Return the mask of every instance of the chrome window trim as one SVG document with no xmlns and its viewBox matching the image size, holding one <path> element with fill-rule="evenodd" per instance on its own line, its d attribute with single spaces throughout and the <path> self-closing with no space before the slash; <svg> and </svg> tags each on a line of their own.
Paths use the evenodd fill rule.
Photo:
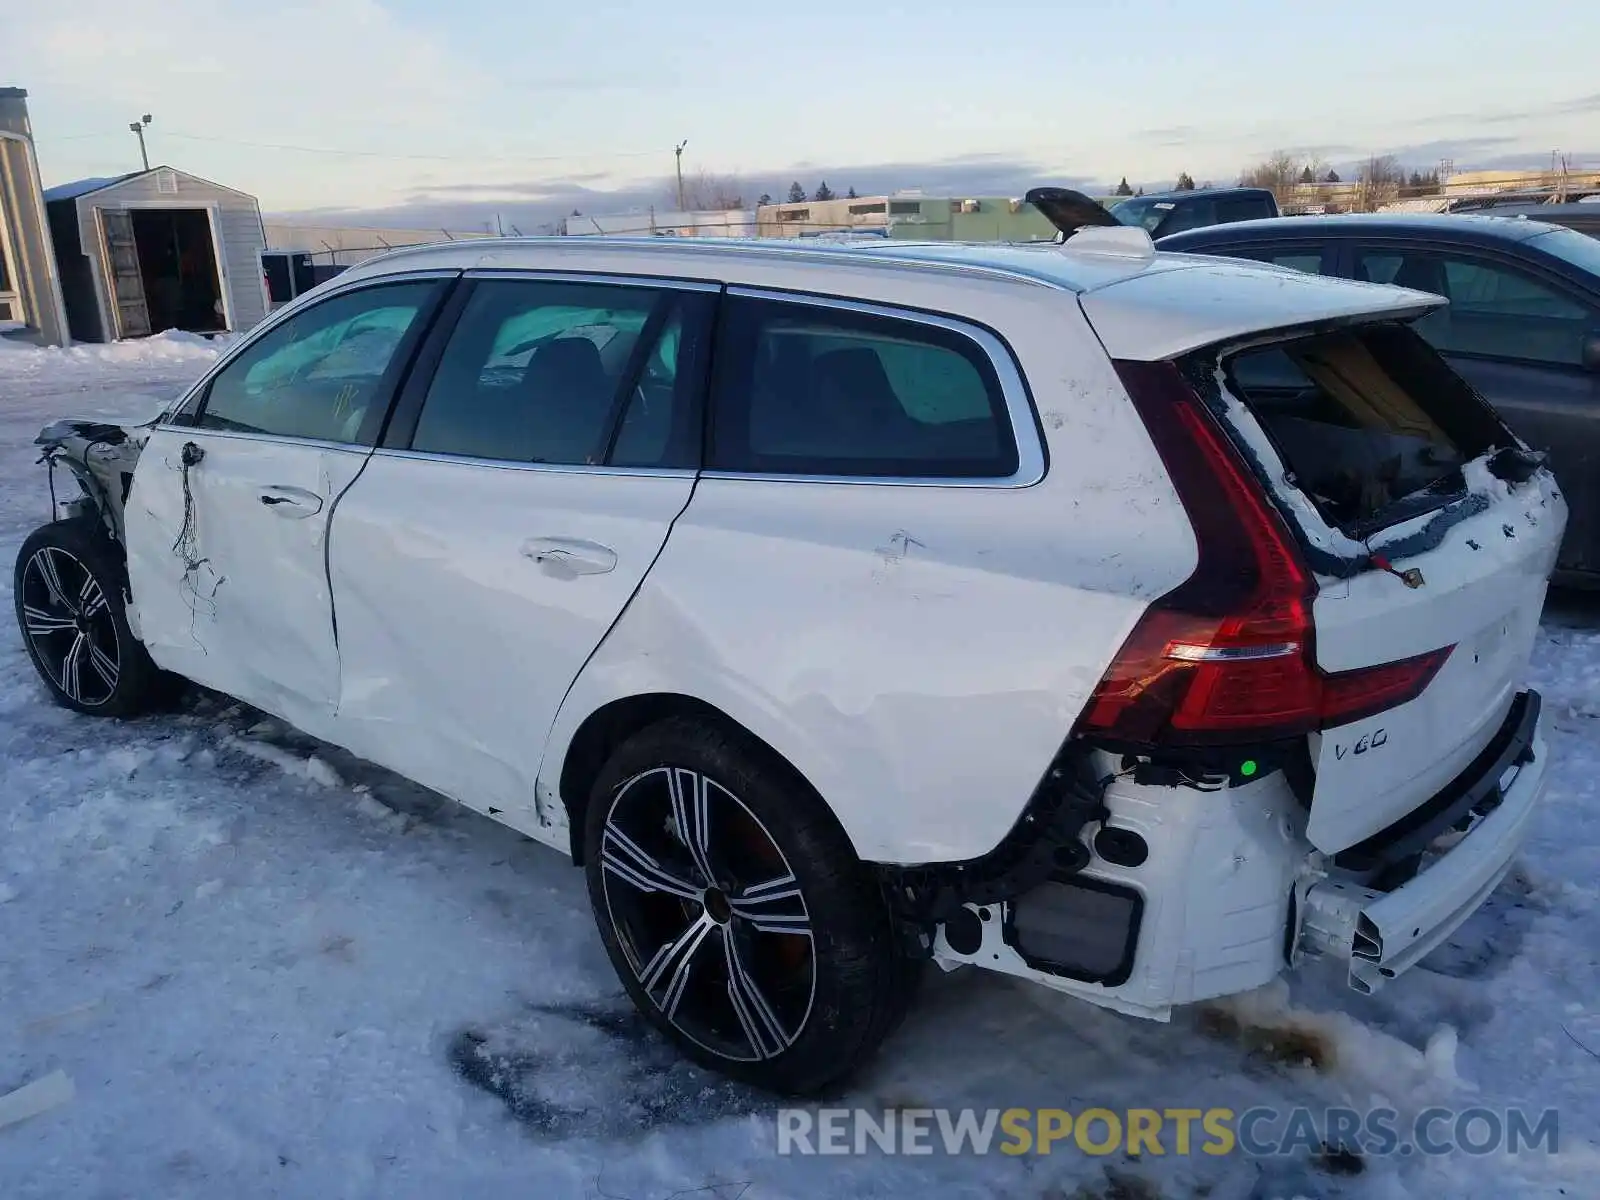
<svg viewBox="0 0 1600 1200">
<path fill-rule="evenodd" d="M 327 292 L 309 291 L 300 295 L 239 336 L 205 373 L 160 414 L 155 423 L 156 427 L 189 429 L 194 427 L 172 425 L 172 418 L 183 409 L 240 355 L 284 322 L 310 306 L 309 298 L 318 303 L 352 292 L 394 283 L 457 278 L 463 274 L 461 268 L 426 268 L 392 274 L 365 276 L 348 280 L 343 286 L 333 286 Z M 281 435 L 246 435 L 272 437 L 292 441 L 314 441 L 314 439 L 297 439 Z"/>
<path fill-rule="evenodd" d="M 184 434 L 188 439 L 217 438 L 294 446 L 353 454 L 365 458 L 371 453 L 372 447 L 357 444 L 323 439 L 303 438 L 287 435 L 178 426 L 162 425 L 157 429 Z"/>
<path fill-rule="evenodd" d="M 1019 489 L 1033 486 L 1045 478 L 1046 460 L 1035 411 L 1014 353 L 998 335 L 970 320 L 906 307 L 815 294 L 729 285 L 728 296 L 833 309 L 928 325 L 950 331 L 975 343 L 988 359 L 998 379 L 1017 451 L 1018 467 L 1009 477 L 890 476 L 798 474 L 713 470 L 701 471 L 703 478 L 801 483 L 946 488 Z"/>
<path fill-rule="evenodd" d="M 692 468 L 662 468 L 617 466 L 594 464 L 531 463 L 471 456 L 388 448 L 379 448 L 374 453 L 374 457 L 380 457 L 442 463 L 473 467 L 543 473 L 676 478 L 693 478 L 702 473 Z"/>
</svg>

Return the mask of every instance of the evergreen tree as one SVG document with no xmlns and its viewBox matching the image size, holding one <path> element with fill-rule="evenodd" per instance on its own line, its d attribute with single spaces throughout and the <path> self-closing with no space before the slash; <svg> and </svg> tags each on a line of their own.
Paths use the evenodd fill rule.
<svg viewBox="0 0 1600 1200">
<path fill-rule="evenodd" d="M 1303 169 L 1300 178 L 1300 182 L 1308 184 L 1315 182 L 1313 171 L 1309 163 Z"/>
<path fill-rule="evenodd" d="M 1341 182 L 1340 175 L 1334 170 L 1330 169 L 1327 174 L 1324 181 L 1328 183 L 1337 183 Z"/>
<path fill-rule="evenodd" d="M 806 192 L 799 182 L 797 181 L 792 183 L 788 193 L 788 203 L 794 203 L 804 202 L 806 198 Z"/>
<path fill-rule="evenodd" d="M 824 180 L 820 184 L 813 197 L 814 200 L 819 202 L 831 200 L 835 198 L 834 194 Z"/>
<path fill-rule="evenodd" d="M 845 199 L 857 199 L 858 195 L 852 185 L 847 191 Z"/>
<path fill-rule="evenodd" d="M 1119 196 L 1131 196 L 1135 193 L 1124 175 L 1113 194 Z"/>
<path fill-rule="evenodd" d="M 1181 191 L 1190 191 L 1195 190 L 1196 186 L 1195 182 L 1191 175 L 1185 171 L 1180 173 L 1175 184 L 1174 190 Z"/>
<path fill-rule="evenodd" d="M 757 203 L 758 206 L 766 206 L 772 204 L 772 198 L 769 194 L 764 192 L 759 196 Z"/>
</svg>

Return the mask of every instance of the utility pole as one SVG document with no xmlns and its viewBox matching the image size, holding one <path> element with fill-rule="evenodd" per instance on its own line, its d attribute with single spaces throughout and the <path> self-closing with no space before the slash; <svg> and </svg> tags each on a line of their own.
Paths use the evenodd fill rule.
<svg viewBox="0 0 1600 1200">
<path fill-rule="evenodd" d="M 680 212 L 685 211 L 685 202 L 682 171 L 682 155 L 687 143 L 686 138 L 676 146 L 675 150 L 677 181 L 677 192 L 678 208 Z"/>
<path fill-rule="evenodd" d="M 129 129 L 137 135 L 139 143 L 141 158 L 144 171 L 149 172 L 149 163 L 143 129 L 151 124 L 152 118 L 150 114 L 143 114 L 140 120 L 130 123 Z"/>
</svg>

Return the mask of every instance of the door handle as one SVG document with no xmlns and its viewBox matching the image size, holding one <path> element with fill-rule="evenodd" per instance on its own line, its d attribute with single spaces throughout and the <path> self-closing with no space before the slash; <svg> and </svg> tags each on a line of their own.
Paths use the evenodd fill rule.
<svg viewBox="0 0 1600 1200">
<path fill-rule="evenodd" d="M 323 499 L 319 494 L 305 489 L 284 485 L 273 485 L 262 488 L 259 497 L 262 504 L 286 516 L 302 518 L 317 514 L 323 508 Z"/>
<path fill-rule="evenodd" d="M 617 555 L 612 549 L 598 543 L 581 539 L 551 537 L 531 539 L 522 545 L 521 554 L 537 563 L 549 573 L 559 578 L 571 578 L 581 575 L 603 574 L 612 571 L 617 563 Z"/>
</svg>

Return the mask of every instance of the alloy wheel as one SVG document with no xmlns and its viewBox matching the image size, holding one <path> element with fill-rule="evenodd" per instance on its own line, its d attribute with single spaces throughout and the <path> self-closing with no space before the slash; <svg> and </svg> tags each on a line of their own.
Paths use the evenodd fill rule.
<svg viewBox="0 0 1600 1200">
<path fill-rule="evenodd" d="M 812 927 L 799 882 L 770 832 L 738 797 L 703 773 L 679 767 L 658 767 L 629 778 L 614 792 L 599 846 L 599 867 L 608 914 L 619 945 L 641 989 L 671 1026 L 706 1050 L 730 1060 L 752 1062 L 777 1058 L 799 1038 L 810 1016 L 817 981 Z"/>
<path fill-rule="evenodd" d="M 21 609 L 23 629 L 43 670 L 70 701 L 88 709 L 102 706 L 114 696 L 121 673 L 120 641 L 106 594 L 98 580 L 79 558 L 59 547 L 40 547 L 28 560 L 22 573 Z"/>
</svg>

